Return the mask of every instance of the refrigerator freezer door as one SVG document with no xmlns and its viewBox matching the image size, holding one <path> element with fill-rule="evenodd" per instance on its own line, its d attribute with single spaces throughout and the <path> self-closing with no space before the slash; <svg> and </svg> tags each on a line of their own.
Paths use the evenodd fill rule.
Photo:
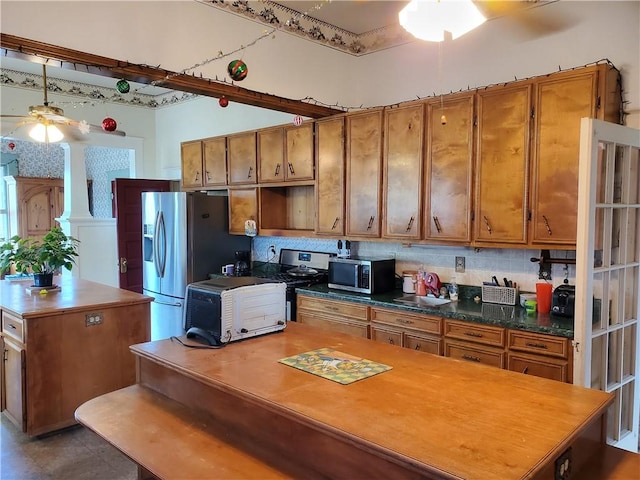
<svg viewBox="0 0 640 480">
<path fill-rule="evenodd" d="M 150 305 L 151 315 L 151 341 L 159 340 L 168 338 L 172 336 L 183 336 L 185 333 L 183 326 L 183 308 L 184 300 L 180 298 L 169 297 L 145 290 L 143 290 L 143 294 L 153 297 L 154 301 Z"/>
</svg>

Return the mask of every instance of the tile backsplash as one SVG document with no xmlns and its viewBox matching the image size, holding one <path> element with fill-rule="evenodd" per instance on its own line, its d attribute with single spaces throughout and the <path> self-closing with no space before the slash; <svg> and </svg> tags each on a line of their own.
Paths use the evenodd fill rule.
<svg viewBox="0 0 640 480">
<path fill-rule="evenodd" d="M 416 270 L 422 265 L 425 270 L 438 274 L 442 282 L 448 283 L 454 276 L 458 284 L 481 286 L 483 281 L 490 281 L 494 274 L 501 282 L 504 277 L 518 283 L 521 291 L 535 291 L 535 284 L 539 281 L 538 276 L 539 264 L 530 258 L 540 258 L 540 250 L 482 248 L 427 245 L 415 245 L 407 246 L 400 243 L 355 241 L 351 240 L 351 256 L 374 257 L 390 256 L 396 258 L 396 274 L 401 275 L 403 270 Z M 277 262 L 280 249 L 284 248 L 337 253 L 337 239 L 327 239 L 255 236 L 253 240 L 253 261 L 269 261 L 269 245 L 275 245 L 277 253 L 275 260 Z M 558 264 L 552 264 L 552 283 L 554 287 L 562 284 L 566 276 L 570 284 L 575 284 L 575 265 Z M 551 253 L 552 259 L 566 259 L 575 260 L 575 251 L 558 250 Z M 455 273 L 455 257 L 465 257 L 465 273 Z"/>
</svg>

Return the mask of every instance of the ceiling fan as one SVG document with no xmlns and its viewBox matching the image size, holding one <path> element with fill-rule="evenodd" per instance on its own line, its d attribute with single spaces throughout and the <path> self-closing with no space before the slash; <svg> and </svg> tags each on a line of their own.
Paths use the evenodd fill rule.
<svg viewBox="0 0 640 480">
<path fill-rule="evenodd" d="M 89 140 L 88 134 L 96 133 L 120 136 L 125 136 L 125 132 L 118 130 L 108 131 L 99 126 L 90 124 L 85 121 L 77 121 L 64 116 L 64 112 L 61 108 L 49 105 L 47 94 L 47 86 L 46 65 L 43 64 L 43 82 L 44 100 L 42 105 L 30 106 L 26 116 L 14 115 L 0 115 L 2 123 L 3 137 L 11 137 L 36 140 L 37 142 L 52 143 L 64 140 L 78 142 Z M 28 137 L 23 134 L 28 132 Z"/>
</svg>

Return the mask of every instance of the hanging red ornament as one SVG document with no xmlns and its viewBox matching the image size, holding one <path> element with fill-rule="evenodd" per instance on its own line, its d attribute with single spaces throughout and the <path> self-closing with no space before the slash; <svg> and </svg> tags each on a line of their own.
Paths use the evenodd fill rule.
<svg viewBox="0 0 640 480">
<path fill-rule="evenodd" d="M 240 81 L 246 78 L 248 72 L 248 68 L 246 64 L 241 60 L 234 60 L 229 63 L 228 67 L 228 71 L 230 75 L 233 80 Z"/>
<path fill-rule="evenodd" d="M 128 93 L 130 90 L 130 85 L 127 80 L 123 79 L 120 79 L 116 84 L 116 88 L 119 93 L 124 94 Z"/>
<path fill-rule="evenodd" d="M 227 107 L 229 103 L 229 101 L 226 97 L 222 96 L 219 100 L 219 105 L 223 108 Z"/>
<path fill-rule="evenodd" d="M 12 151 L 16 148 L 16 144 L 13 142 L 9 142 L 8 145 L 9 150 Z"/>
<path fill-rule="evenodd" d="M 297 114 L 294 118 L 293 123 L 295 126 L 299 126 L 303 123 L 303 119 L 302 116 L 298 115 Z"/>
<path fill-rule="evenodd" d="M 113 118 L 107 117 L 102 121 L 102 129 L 108 132 L 112 132 L 115 131 L 117 127 L 117 123 Z"/>
</svg>

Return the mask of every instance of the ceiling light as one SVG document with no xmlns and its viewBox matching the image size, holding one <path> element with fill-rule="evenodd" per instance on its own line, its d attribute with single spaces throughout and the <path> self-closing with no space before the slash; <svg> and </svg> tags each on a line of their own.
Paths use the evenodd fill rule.
<svg viewBox="0 0 640 480">
<path fill-rule="evenodd" d="M 402 27 L 417 38 L 428 41 L 440 42 L 444 40 L 444 31 L 450 32 L 453 40 L 481 25 L 487 20 L 480 12 L 471 0 L 411 0 L 409 4 L 399 12 L 399 21 Z"/>
<path fill-rule="evenodd" d="M 32 139 L 38 142 L 44 143 L 45 142 L 52 143 L 61 141 L 64 137 L 63 133 L 53 124 L 47 124 L 39 122 L 30 130 L 29 135 Z"/>
</svg>

